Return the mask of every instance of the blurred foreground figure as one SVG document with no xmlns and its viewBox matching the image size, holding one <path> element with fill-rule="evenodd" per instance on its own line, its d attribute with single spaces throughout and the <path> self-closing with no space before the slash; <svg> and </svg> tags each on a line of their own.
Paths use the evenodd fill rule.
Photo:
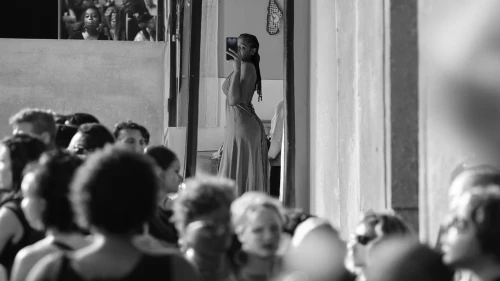
<svg viewBox="0 0 500 281">
<path fill-rule="evenodd" d="M 188 260 L 195 264 L 201 276 L 201 280 L 206 281 L 235 281 L 236 277 L 231 266 L 229 259 L 226 253 L 231 246 L 233 235 L 231 223 L 231 218 L 230 207 L 235 198 L 235 194 L 236 186 L 234 181 L 220 177 L 207 177 L 199 177 L 186 181 L 186 187 L 174 202 L 174 214 L 173 218 L 180 237 L 180 243 L 181 248 Z"/>
<path fill-rule="evenodd" d="M 450 218 L 446 226 L 446 231 L 442 239 L 442 247 L 444 254 L 443 260 L 447 264 L 457 269 L 469 270 L 481 281 L 500 280 L 500 244 L 498 240 L 500 233 L 500 227 L 497 220 L 500 216 L 500 188 L 498 178 L 494 181 L 484 181 L 463 194 L 457 201 L 455 208 L 450 211 Z"/>
<path fill-rule="evenodd" d="M 369 257 L 370 263 L 366 271 L 367 280 L 374 281 L 434 281 L 451 281 L 453 278 L 453 271 L 444 265 L 440 254 L 426 246 L 420 244 L 416 241 L 412 239 L 395 238 L 382 241 L 371 249 Z"/>
<path fill-rule="evenodd" d="M 270 196 L 263 192 L 253 191 L 249 191 L 244 194 L 233 202 L 231 206 L 231 213 L 234 230 L 241 245 L 240 249 L 236 253 L 233 257 L 233 262 L 238 280 L 245 281 L 257 280 L 262 281 L 272 280 L 282 269 L 282 257 L 279 253 L 281 244 L 286 246 L 286 243 L 282 243 L 283 227 L 285 220 L 284 211 L 280 201 Z"/>
<path fill-rule="evenodd" d="M 91 245 L 70 253 L 56 253 L 45 257 L 33 267 L 26 280 L 52 280 L 56 281 L 99 280 L 198 280 L 195 270 L 182 256 L 176 253 L 160 254 L 142 250 L 134 245 L 133 239 L 136 234 L 136 230 L 141 228 L 151 217 L 156 206 L 158 191 L 158 184 L 153 161 L 146 156 L 117 147 L 108 146 L 89 156 L 77 172 L 71 186 L 71 197 L 77 220 L 83 228 L 90 229 L 94 237 Z"/>
<path fill-rule="evenodd" d="M 464 165 L 468 167 L 480 164 L 490 164 L 500 168 L 500 102 L 500 43 L 500 19 L 497 15 L 500 11 L 500 2 L 492 0 L 480 0 L 461 5 L 462 13 L 457 13 L 443 24 L 437 25 L 431 37 L 425 41 L 431 43 L 422 46 L 432 63 L 432 69 L 437 72 L 432 74 L 432 78 L 441 81 L 439 96 L 439 108 L 433 111 L 444 112 L 449 123 L 442 127 L 444 131 L 450 128 L 454 131 L 454 145 L 462 141 L 460 145 L 466 156 Z"/>
<path fill-rule="evenodd" d="M 278 280 L 287 281 L 342 281 L 353 280 L 354 277 L 349 274 L 344 265 L 344 261 L 346 253 L 346 246 L 343 241 L 339 238 L 338 233 L 328 222 L 317 218 L 310 218 L 298 226 L 292 241 L 291 247 L 285 258 L 285 270 L 283 276 Z"/>
<path fill-rule="evenodd" d="M 33 228 L 46 233 L 46 238 L 36 243 L 23 248 L 16 256 L 10 281 L 25 281 L 29 272 L 38 261 L 47 255 L 58 251 L 71 252 L 90 244 L 90 237 L 86 237 L 73 221 L 74 214 L 69 197 L 69 186 L 76 171 L 83 161 L 79 158 L 60 150 L 54 150 L 43 154 L 35 164 L 31 164 L 22 181 L 21 188 L 24 197 L 21 206 L 27 220 Z"/>
</svg>

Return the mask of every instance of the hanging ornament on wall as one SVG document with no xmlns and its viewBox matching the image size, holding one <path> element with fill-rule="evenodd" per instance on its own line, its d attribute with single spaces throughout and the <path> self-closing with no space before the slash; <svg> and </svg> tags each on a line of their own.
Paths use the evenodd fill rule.
<svg viewBox="0 0 500 281">
<path fill-rule="evenodd" d="M 282 16 L 282 12 L 281 11 L 275 2 L 275 0 L 270 0 L 268 8 L 267 27 L 267 32 L 271 35 L 277 34 L 279 31 L 279 24 L 281 20 Z"/>
</svg>

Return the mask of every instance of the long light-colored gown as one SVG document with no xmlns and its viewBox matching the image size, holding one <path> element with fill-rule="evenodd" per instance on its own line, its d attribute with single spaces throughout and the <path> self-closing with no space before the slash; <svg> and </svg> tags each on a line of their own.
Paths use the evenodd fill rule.
<svg viewBox="0 0 500 281">
<path fill-rule="evenodd" d="M 238 196 L 247 191 L 263 191 L 269 194 L 269 169 L 267 141 L 264 127 L 260 119 L 256 114 L 252 104 L 253 92 L 251 95 L 243 96 L 241 102 L 237 105 L 231 106 L 226 99 L 226 121 L 225 138 L 219 171 L 219 176 L 223 176 L 235 180 L 237 185 L 237 194 Z M 224 81 L 222 88 L 223 92 L 228 95 L 232 74 Z"/>
</svg>

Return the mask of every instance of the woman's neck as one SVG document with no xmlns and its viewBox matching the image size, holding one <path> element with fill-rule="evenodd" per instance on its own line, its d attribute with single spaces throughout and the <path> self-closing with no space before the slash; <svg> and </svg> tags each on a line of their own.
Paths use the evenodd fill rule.
<svg viewBox="0 0 500 281">
<path fill-rule="evenodd" d="M 93 243 L 89 247 L 85 248 L 89 251 L 83 251 L 86 253 L 91 252 L 95 252 L 108 253 L 114 256 L 127 255 L 132 252 L 138 252 L 137 248 L 134 245 L 132 239 L 133 236 L 131 234 L 123 235 L 119 235 L 100 232 L 96 232 L 93 239 Z"/>
<path fill-rule="evenodd" d="M 247 252 L 247 260 L 245 264 L 244 265 L 244 271 L 245 271 L 254 275 L 270 275 L 272 272 L 275 264 L 276 258 L 275 256 L 265 257 L 260 257 L 256 255 L 248 254 Z"/>
</svg>

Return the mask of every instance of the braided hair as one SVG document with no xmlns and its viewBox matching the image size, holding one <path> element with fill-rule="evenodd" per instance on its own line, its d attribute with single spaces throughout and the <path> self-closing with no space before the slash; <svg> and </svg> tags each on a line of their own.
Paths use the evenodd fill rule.
<svg viewBox="0 0 500 281">
<path fill-rule="evenodd" d="M 260 56 L 258 52 L 259 48 L 259 43 L 257 38 L 253 35 L 245 33 L 244 33 L 239 36 L 239 38 L 243 39 L 249 44 L 250 48 L 254 48 L 256 49 L 256 53 L 255 54 L 251 56 L 251 61 L 254 66 L 255 66 L 257 74 L 257 78 L 255 88 L 259 96 L 258 101 L 262 101 L 262 86 L 260 68 L 259 64 L 260 62 Z"/>
</svg>

